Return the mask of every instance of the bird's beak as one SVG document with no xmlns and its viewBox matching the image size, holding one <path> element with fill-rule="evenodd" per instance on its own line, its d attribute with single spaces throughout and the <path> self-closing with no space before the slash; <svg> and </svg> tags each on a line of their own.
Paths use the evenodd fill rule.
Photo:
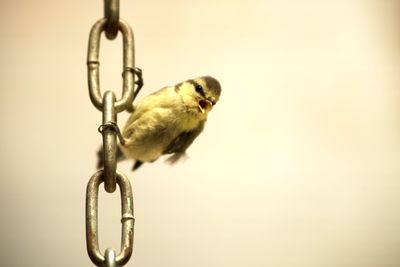
<svg viewBox="0 0 400 267">
<path fill-rule="evenodd" d="M 204 114 L 211 110 L 212 106 L 212 102 L 208 100 L 204 99 L 200 99 L 202 100 L 199 100 L 198 104 L 200 111 Z"/>
</svg>

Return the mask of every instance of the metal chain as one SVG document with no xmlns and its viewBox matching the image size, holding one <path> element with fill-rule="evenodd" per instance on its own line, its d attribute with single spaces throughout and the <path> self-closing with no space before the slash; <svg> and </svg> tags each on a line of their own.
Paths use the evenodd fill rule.
<svg viewBox="0 0 400 267">
<path fill-rule="evenodd" d="M 111 40 L 115 39 L 118 33 L 119 21 L 119 0 L 104 0 L 105 9 L 104 10 L 104 17 L 107 18 L 106 32 L 106 37 L 110 40 Z"/>
<path fill-rule="evenodd" d="M 122 34 L 123 38 L 123 80 L 122 97 L 116 102 L 115 107 L 117 113 L 129 109 L 135 97 L 134 86 L 134 76 L 135 72 L 139 73 L 140 71 L 134 69 L 134 39 L 132 31 L 129 25 L 120 19 L 119 24 L 119 30 Z M 101 32 L 104 32 L 107 22 L 107 18 L 104 18 L 97 21 L 93 26 L 90 33 L 89 40 L 87 61 L 88 69 L 88 82 L 91 101 L 97 109 L 102 110 L 102 97 L 99 84 L 99 68 L 100 64 L 99 60 L 100 38 Z"/>
<path fill-rule="evenodd" d="M 125 22 L 119 19 L 119 0 L 104 0 L 104 10 L 105 18 L 98 20 L 93 26 L 90 32 L 88 48 L 87 62 L 88 70 L 88 83 L 90 98 L 94 106 L 102 112 L 102 125 L 98 128 L 103 137 L 104 165 L 104 169 L 97 171 L 88 182 L 86 194 L 86 239 L 88 255 L 95 265 L 112 267 L 125 265 L 131 257 L 133 249 L 134 219 L 133 214 L 133 197 L 131 185 L 127 177 L 122 173 L 117 170 L 117 163 L 116 159 L 117 149 L 117 135 L 121 136 L 117 123 L 117 113 L 125 110 L 132 111 L 132 103 L 143 85 L 142 74 L 141 70 L 134 67 L 134 39 L 132 31 L 129 25 Z M 110 193 L 114 192 L 118 184 L 120 190 L 121 198 L 122 227 L 121 246 L 120 253 L 117 255 L 114 249 L 108 247 L 103 255 L 100 251 L 98 239 L 98 197 L 99 185 L 104 182 L 105 191 Z M 114 92 L 106 91 L 103 96 L 100 91 L 99 80 L 99 64 L 100 36 L 103 31 L 108 39 L 113 40 L 120 31 L 123 38 L 123 73 L 122 71 L 123 82 L 122 97 L 117 100 Z M 138 77 L 138 81 L 135 83 L 135 78 L 135 73 Z M 134 84 L 139 85 L 135 91 Z"/>
<path fill-rule="evenodd" d="M 121 213 L 122 232 L 121 245 L 121 250 L 119 255 L 115 256 L 115 252 L 113 252 L 114 256 L 111 255 L 110 249 L 106 250 L 105 256 L 99 251 L 98 234 L 98 224 L 97 220 L 98 210 L 98 199 L 99 185 L 104 181 L 103 176 L 103 170 L 100 170 L 94 174 L 89 181 L 86 194 L 86 232 L 87 250 L 90 258 L 95 265 L 100 266 L 114 266 L 107 262 L 114 261 L 117 266 L 122 266 L 127 263 L 132 254 L 133 248 L 134 220 L 133 213 L 133 197 L 130 183 L 127 177 L 122 173 L 118 171 L 116 173 L 116 180 L 121 192 L 121 202 L 122 206 Z"/>
</svg>

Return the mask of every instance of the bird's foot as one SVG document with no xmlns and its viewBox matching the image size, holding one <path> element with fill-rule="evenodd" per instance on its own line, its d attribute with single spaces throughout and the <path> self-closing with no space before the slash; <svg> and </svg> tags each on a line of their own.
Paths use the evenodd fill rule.
<svg viewBox="0 0 400 267">
<path fill-rule="evenodd" d="M 107 129 L 111 129 L 115 131 L 117 134 L 119 140 L 121 144 L 121 145 L 125 145 L 126 142 L 124 137 L 123 136 L 117 123 L 113 122 L 108 122 L 99 126 L 98 130 L 100 133 L 104 133 L 102 132 Z"/>
</svg>

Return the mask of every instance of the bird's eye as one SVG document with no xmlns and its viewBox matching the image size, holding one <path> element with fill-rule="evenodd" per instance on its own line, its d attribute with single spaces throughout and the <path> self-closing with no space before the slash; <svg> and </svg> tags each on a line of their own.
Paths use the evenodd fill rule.
<svg viewBox="0 0 400 267">
<path fill-rule="evenodd" d="M 197 92 L 203 95 L 204 94 L 203 87 L 201 85 L 197 84 L 195 86 L 196 93 Z"/>
</svg>

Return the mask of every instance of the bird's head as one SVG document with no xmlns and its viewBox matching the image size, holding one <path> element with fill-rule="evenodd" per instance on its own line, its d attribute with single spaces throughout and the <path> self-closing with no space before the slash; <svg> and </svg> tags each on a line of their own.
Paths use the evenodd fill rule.
<svg viewBox="0 0 400 267">
<path fill-rule="evenodd" d="M 191 102 L 191 106 L 196 105 L 200 112 L 206 115 L 218 101 L 221 93 L 221 87 L 219 82 L 214 78 L 210 76 L 203 76 L 194 79 L 188 80 L 182 83 L 179 87 L 180 93 L 184 95 L 187 100 Z"/>
</svg>

